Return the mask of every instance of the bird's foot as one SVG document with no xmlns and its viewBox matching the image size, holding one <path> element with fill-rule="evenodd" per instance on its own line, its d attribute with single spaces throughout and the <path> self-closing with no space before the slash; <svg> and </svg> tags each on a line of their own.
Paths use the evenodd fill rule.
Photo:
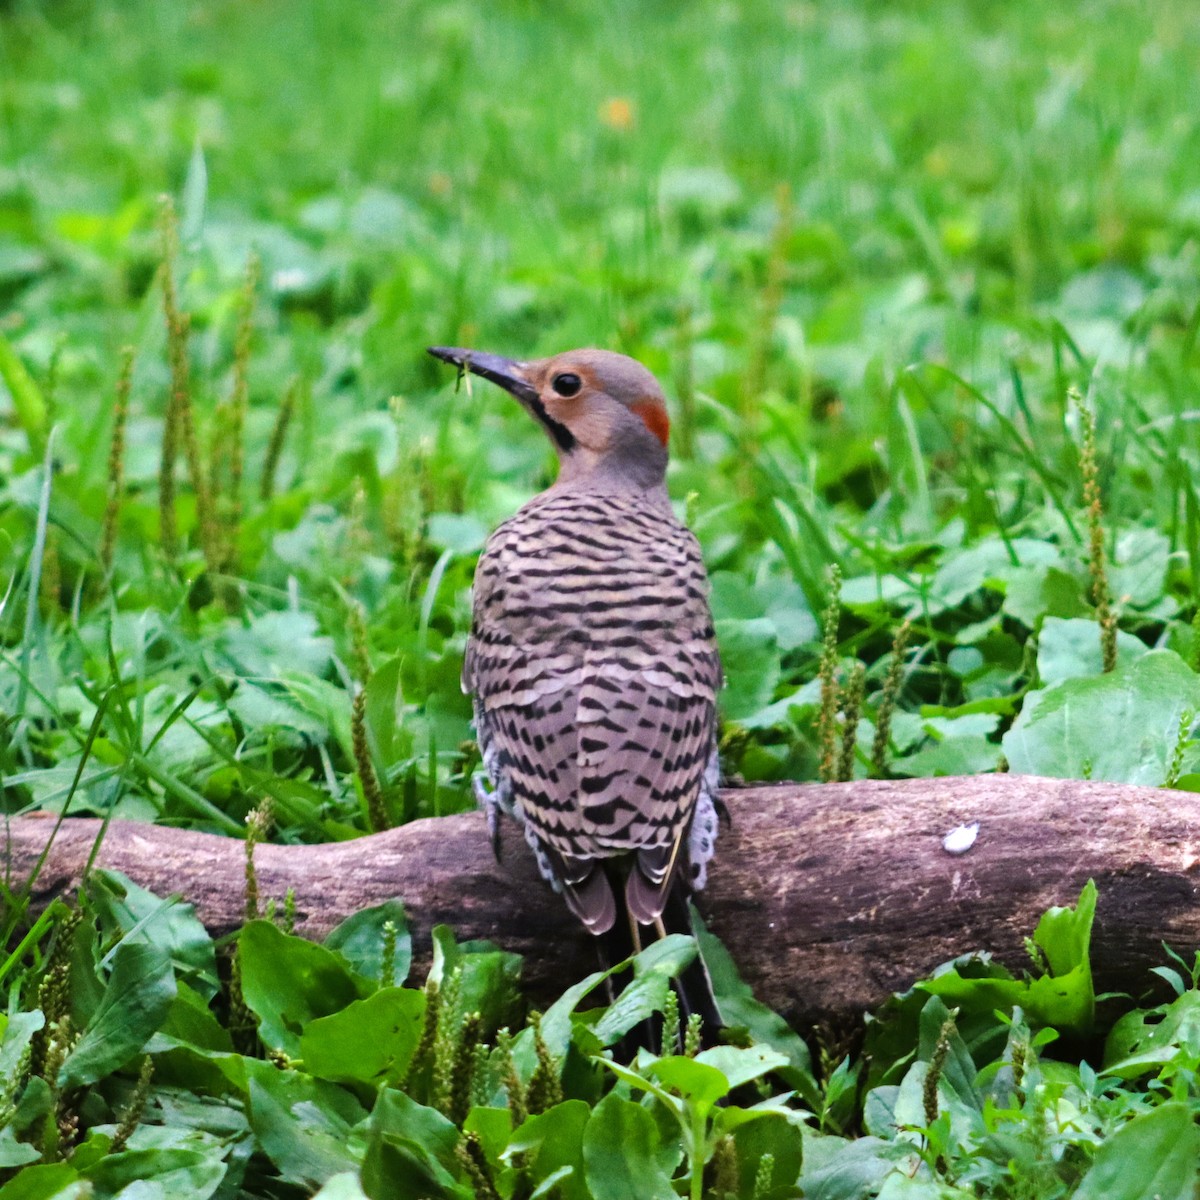
<svg viewBox="0 0 1200 1200">
<path fill-rule="evenodd" d="M 477 776 L 473 781 L 473 789 L 478 805 L 484 812 L 490 841 L 496 862 L 501 861 L 501 845 L 500 822 L 501 805 L 494 791 L 488 789 L 482 778 Z"/>
</svg>

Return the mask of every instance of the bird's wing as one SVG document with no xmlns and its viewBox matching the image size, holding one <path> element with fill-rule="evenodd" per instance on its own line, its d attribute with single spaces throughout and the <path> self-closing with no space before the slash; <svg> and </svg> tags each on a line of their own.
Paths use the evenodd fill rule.
<svg viewBox="0 0 1200 1200">
<path fill-rule="evenodd" d="M 579 791 L 577 714 L 581 660 L 579 649 L 560 648 L 559 652 L 501 641 L 474 641 L 469 657 L 468 679 L 476 700 L 477 731 L 487 770 L 504 803 L 521 822 L 544 873 L 563 893 L 572 912 L 594 933 L 606 932 L 615 921 L 616 905 L 610 884 L 597 859 L 584 851 L 576 802 Z"/>
<path fill-rule="evenodd" d="M 715 696 L 720 674 L 715 649 L 706 641 L 658 646 L 643 656 L 603 651 L 590 655 L 581 688 L 579 710 L 580 830 L 597 846 L 616 854 L 624 849 L 637 854 L 625 888 L 630 910 L 641 923 L 651 923 L 660 915 L 677 866 L 683 866 L 687 857 L 683 842 L 688 833 L 715 737 Z"/>
</svg>

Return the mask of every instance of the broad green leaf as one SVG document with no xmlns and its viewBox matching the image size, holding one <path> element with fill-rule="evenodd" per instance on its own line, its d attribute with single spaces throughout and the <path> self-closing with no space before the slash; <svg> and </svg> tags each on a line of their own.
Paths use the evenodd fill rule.
<svg viewBox="0 0 1200 1200">
<path fill-rule="evenodd" d="M 1123 531 L 1117 536 L 1114 559 L 1108 566 L 1109 582 L 1112 593 L 1120 607 L 1149 608 L 1163 597 L 1171 549 L 1170 539 L 1160 530 L 1132 528 Z"/>
<path fill-rule="evenodd" d="M 331 1177 L 312 1198 L 312 1200 L 369 1200 L 363 1190 L 357 1172 L 344 1172 Z"/>
<path fill-rule="evenodd" d="M 98 1194 L 132 1196 L 139 1193 L 150 1196 L 149 1187 L 159 1190 L 161 1195 L 172 1200 L 207 1200 L 220 1186 L 228 1169 L 226 1163 L 214 1153 L 184 1148 L 131 1149 L 117 1154 L 107 1155 L 96 1164 L 83 1172 L 85 1178 L 95 1186 Z"/>
<path fill-rule="evenodd" d="M 612 971 L 593 973 L 565 990 L 543 1015 L 541 1021 L 542 1036 L 551 1054 L 560 1057 L 566 1053 L 572 1034 L 572 1015 L 582 1000 L 604 981 Z M 536 1064 L 532 1031 L 523 1030 L 514 1047 L 514 1062 L 523 1081 L 527 1081 Z"/>
<path fill-rule="evenodd" d="M 593 1110 L 583 1133 L 582 1145 L 587 1184 L 594 1200 L 677 1200 L 669 1178 L 658 1162 L 659 1133 L 657 1124 L 647 1109 L 611 1091 Z"/>
<path fill-rule="evenodd" d="M 429 975 L 430 980 L 442 985 L 456 969 L 460 971 L 459 1007 L 462 1012 L 480 1011 L 485 1031 L 511 1023 L 519 1006 L 519 980 L 522 960 L 519 955 L 499 950 L 487 942 L 468 942 L 458 945 L 449 927 L 440 925 L 433 928 L 433 961 Z"/>
<path fill-rule="evenodd" d="M 4 1034 L 0 1039 L 0 1080 L 8 1080 L 14 1077 L 24 1054 L 35 1034 L 44 1027 L 45 1021 L 44 1014 L 38 1009 L 26 1012 L 17 1012 L 6 1018 L 0 1017 Z"/>
<path fill-rule="evenodd" d="M 890 768 L 894 774 L 911 777 L 930 778 L 942 776 L 960 776 L 991 772 L 997 768 L 1002 752 L 1001 746 L 982 735 L 969 735 L 951 737 L 923 748 L 910 755 L 892 760 Z"/>
<path fill-rule="evenodd" d="M 338 953 L 294 935 L 285 934 L 267 920 L 247 922 L 239 937 L 242 989 L 246 1004 L 259 1018 L 259 1033 L 267 1045 L 296 1057 L 301 1054 L 300 1035 L 311 1020 L 338 1012 L 373 989 L 368 982 L 354 975 L 345 960 Z"/>
<path fill-rule="evenodd" d="M 1032 938 L 1044 952 L 1051 975 L 1064 976 L 1078 969 L 1087 969 L 1090 982 L 1089 946 L 1098 898 L 1098 890 L 1093 880 L 1084 886 L 1075 906 L 1053 906 L 1041 916 Z"/>
<path fill-rule="evenodd" d="M 32 1131 L 38 1128 L 38 1123 L 54 1108 L 54 1096 L 48 1083 L 39 1076 L 30 1076 L 26 1083 L 11 1119 L 11 1128 L 20 1131 Z"/>
<path fill-rule="evenodd" d="M 81 1200 L 92 1195 L 91 1185 L 81 1181 L 78 1173 L 67 1163 L 56 1163 L 30 1166 L 23 1169 L 12 1179 L 0 1188 L 0 1200 Z"/>
<path fill-rule="evenodd" d="M 699 1112 L 707 1113 L 718 1100 L 727 1095 L 733 1086 L 722 1071 L 699 1060 L 680 1055 L 659 1058 L 649 1065 L 649 1071 L 664 1087 L 677 1093 Z M 779 1055 L 778 1062 L 786 1061 Z"/>
<path fill-rule="evenodd" d="M 560 1057 L 566 1053 L 573 1031 L 572 1016 L 580 1002 L 606 979 L 624 968 L 623 962 L 604 972 L 596 972 L 566 990 L 543 1015 L 541 1025 L 543 1038 L 552 1054 Z M 694 939 L 682 934 L 672 934 L 651 944 L 631 960 L 636 981 L 649 974 L 674 978 L 696 957 L 697 949 Z M 524 1029 L 514 1044 L 514 1060 L 520 1077 L 527 1081 L 536 1065 L 532 1029 Z M 657 984 L 646 984 L 644 988 L 657 989 Z M 646 998 L 639 988 L 639 1003 Z"/>
<path fill-rule="evenodd" d="M 639 1023 L 662 1011 L 670 986 L 669 978 L 664 974 L 648 972 L 629 983 L 592 1029 L 603 1046 L 611 1045 Z"/>
<path fill-rule="evenodd" d="M 412 955 L 412 941 L 403 904 L 398 900 L 391 900 L 382 904 L 361 910 L 347 918 L 334 928 L 325 939 L 324 945 L 339 952 L 357 972 L 367 978 L 378 980 L 384 988 L 403 984 L 409 973 Z M 396 937 L 392 979 L 381 979 L 385 938 L 383 927 L 389 921 L 396 927 Z"/>
<path fill-rule="evenodd" d="M 449 1195 L 471 1200 L 472 1190 L 454 1182 L 457 1171 L 455 1151 L 460 1135 L 456 1126 L 435 1109 L 423 1106 L 401 1092 L 386 1088 L 379 1093 L 368 1127 L 368 1142 L 361 1173 L 363 1189 L 372 1200 L 419 1200 L 423 1197 Z"/>
<path fill-rule="evenodd" d="M 1200 679 L 1173 651 L 1153 651 L 1105 676 L 1069 680 L 1030 694 L 1016 722 L 1003 739 L 1003 750 L 1013 773 L 1092 779 L 1158 786 L 1165 781 L 1184 712 L 1200 713 Z"/>
<path fill-rule="evenodd" d="M 745 620 L 729 619 L 716 621 L 715 626 L 727 685 L 718 696 L 726 719 L 734 721 L 751 716 L 770 704 L 780 677 L 779 653 L 774 624 L 765 617 Z"/>
<path fill-rule="evenodd" d="M 994 1012 L 1010 1013 L 1015 1007 L 1026 1011 L 1034 1025 L 1082 1034 L 1090 1034 L 1095 1002 L 1088 950 L 1096 902 L 1096 888 L 1091 882 L 1083 888 L 1075 908 L 1051 908 L 1036 929 L 1033 942 L 1045 941 L 1042 952 L 1065 972 L 1021 980 L 987 955 L 964 955 L 940 967 L 906 993 L 893 997 L 868 1023 L 865 1050 L 870 1064 L 869 1085 L 899 1082 L 911 1062 L 913 1050 L 921 1036 L 921 1016 L 931 994 L 940 997 L 947 1008 L 958 1008 L 957 1027 L 974 1055 L 987 1045 L 998 1056 L 1007 1037 L 1004 1027 L 995 1020 Z"/>
<path fill-rule="evenodd" d="M 1008 582 L 1003 607 L 1006 612 L 1030 629 L 1036 629 L 1044 618 L 1068 619 L 1085 617 L 1088 611 L 1080 582 L 1076 577 L 1056 566 L 1046 565 L 1024 568 L 1014 574 Z"/>
<path fill-rule="evenodd" d="M 722 1073 L 731 1089 L 735 1088 L 788 1065 L 788 1057 L 766 1046 L 739 1047 L 731 1046 L 718 1046 L 701 1052 L 692 1060 L 714 1068 Z"/>
<path fill-rule="evenodd" d="M 425 1008 L 425 993 L 421 990 L 387 987 L 362 1000 L 352 1002 L 340 1011 L 308 1021 L 300 1038 L 300 1054 L 307 1072 L 322 1079 L 373 1084 L 395 1083 L 404 1075 L 421 1035 Z"/>
<path fill-rule="evenodd" d="M 770 1178 L 771 1187 L 785 1188 L 795 1184 L 803 1163 L 803 1129 L 782 1111 L 746 1111 L 739 1114 L 743 1120 L 730 1120 L 735 1110 L 724 1108 L 718 1111 L 718 1127 L 729 1130 L 736 1148 L 739 1178 L 739 1195 L 752 1196 L 759 1165 L 764 1155 L 770 1153 L 774 1161 Z"/>
<path fill-rule="evenodd" d="M 587 1103 L 578 1099 L 570 1099 L 528 1119 L 514 1131 L 504 1152 L 505 1160 L 524 1154 L 532 1160 L 528 1169 L 531 1182 L 539 1186 L 556 1177 L 563 1200 L 592 1200 L 585 1181 L 583 1150 L 583 1134 L 592 1113 Z M 560 1175 L 565 1170 L 570 1174 Z"/>
<path fill-rule="evenodd" d="M 978 1195 L 975 1191 L 958 1188 L 931 1178 L 913 1176 L 904 1171 L 896 1171 L 886 1177 L 877 1195 L 876 1200 L 970 1200 Z"/>
<path fill-rule="evenodd" d="M 1105 1073 L 1129 1079 L 1144 1075 L 1183 1054 L 1191 1058 L 1200 1058 L 1200 992 L 1188 989 L 1170 1004 L 1150 1009 L 1136 1009 L 1120 1018 L 1109 1033 L 1105 1049 Z"/>
<path fill-rule="evenodd" d="M 65 1088 L 93 1083 L 121 1067 L 143 1048 L 165 1019 L 176 994 L 176 984 L 170 960 L 165 950 L 146 942 L 121 942 L 115 951 L 112 970 L 100 1004 L 75 1047 L 64 1061 L 58 1077 L 59 1086 Z"/>
<path fill-rule="evenodd" d="M 284 678 L 290 674 L 298 678 L 302 676 L 319 676 L 329 664 L 333 651 L 333 640 L 321 634 L 316 617 L 310 612 L 287 610 L 261 612 L 244 625 L 230 626 L 223 630 L 217 642 L 218 650 L 239 675 L 260 680 Z"/>
<path fill-rule="evenodd" d="M 137 885 L 119 872 L 99 868 L 89 875 L 89 893 L 105 934 L 110 938 L 119 932 L 128 942 L 148 942 L 163 948 L 169 954 L 179 980 L 188 984 L 206 999 L 211 999 L 219 988 L 214 945 L 205 927 L 196 916 L 194 906 L 174 898 L 161 899 Z"/>
<path fill-rule="evenodd" d="M 346 1090 L 297 1071 L 280 1069 L 262 1060 L 246 1060 L 249 1083 L 249 1121 L 258 1144 L 276 1166 L 284 1180 L 312 1189 L 340 1172 L 356 1168 L 363 1154 L 363 1135 L 354 1129 L 366 1119 L 366 1112 Z"/>
<path fill-rule="evenodd" d="M 1012 578 L 1032 566 L 1048 566 L 1058 562 L 1059 552 L 1047 542 L 1029 538 L 1011 539 L 1007 542 L 998 537 L 991 537 L 946 554 L 928 587 L 925 603 L 932 614 L 956 608 L 974 593 L 986 587 L 1001 589 Z"/>
<path fill-rule="evenodd" d="M 877 1137 L 865 1136 L 850 1140 L 805 1130 L 803 1137 L 804 1149 L 804 1163 L 799 1182 L 806 1200 L 864 1200 L 875 1195 L 884 1178 L 892 1172 L 898 1155 L 895 1144 Z"/>
<path fill-rule="evenodd" d="M 731 955 L 718 938 L 707 930 L 696 909 L 691 906 L 692 928 L 713 987 L 719 1013 L 728 1026 L 746 1028 L 756 1042 L 770 1047 L 787 1058 L 787 1066 L 780 1069 L 789 1086 L 798 1090 L 811 1106 L 819 1105 L 819 1089 L 812 1072 L 810 1054 L 806 1043 L 779 1015 L 755 998 L 749 986 L 741 979 Z"/>
<path fill-rule="evenodd" d="M 233 1047 L 231 1037 L 226 1027 L 217 1018 L 205 999 L 184 983 L 178 983 L 176 995 L 158 1032 L 147 1047 L 148 1052 L 155 1053 L 163 1043 L 174 1045 L 186 1045 L 201 1051 L 220 1053 L 232 1052 Z"/>
<path fill-rule="evenodd" d="M 523 1011 L 519 988 L 522 960 L 517 954 L 492 948 L 479 950 L 468 943 L 463 946 L 467 951 L 462 960 L 462 982 L 459 996 L 462 1012 L 481 1012 L 484 1030 L 493 1030 L 502 1026 L 514 1024 L 519 1013 Z"/>
<path fill-rule="evenodd" d="M 740 575 L 730 571 L 713 571 L 710 577 L 711 588 L 710 603 L 716 620 L 766 618 L 773 624 L 779 651 L 788 652 L 820 638 L 820 628 L 807 603 L 803 590 L 789 579 L 778 577 L 755 581 L 753 585 Z"/>
<path fill-rule="evenodd" d="M 1093 1162 L 1073 1196 L 1073 1200 L 1194 1200 L 1197 1179 L 1200 1175 L 1200 1129 L 1189 1106 L 1181 1102 L 1171 1101 L 1133 1119 L 1119 1128 L 1098 1146 Z"/>
<path fill-rule="evenodd" d="M 22 1167 L 42 1159 L 41 1149 L 28 1142 L 18 1140 L 12 1126 L 7 1124 L 0 1129 L 0 1170 L 16 1167 Z"/>
<path fill-rule="evenodd" d="M 640 1070 L 604 1057 L 596 1057 L 595 1061 L 629 1085 L 633 1089 L 653 1095 L 667 1110 L 678 1118 L 684 1111 L 685 1103 L 680 1097 L 675 1095 L 664 1085 L 650 1078 Z M 644 1064 L 653 1064 L 661 1061 L 643 1049 L 638 1056 L 639 1068 Z"/>
<path fill-rule="evenodd" d="M 695 958 L 698 951 L 694 940 L 686 934 L 673 933 L 652 943 L 631 959 L 635 978 L 651 972 L 673 978 L 677 977 Z"/>
<path fill-rule="evenodd" d="M 1082 891 L 1076 907 L 1052 907 L 1040 920 L 1032 938 L 1045 954 L 1049 972 L 1029 981 L 1013 979 L 1007 972 L 992 970 L 981 976 L 968 975 L 952 968 L 916 985 L 918 989 L 941 997 L 949 1007 L 961 1007 L 973 1014 L 999 1009 L 1006 1012 L 1020 1006 L 1036 1024 L 1082 1033 L 1089 1032 L 1093 1020 L 1095 1001 L 1089 954 L 1090 939 L 1097 901 L 1096 885 L 1090 881 Z"/>
<path fill-rule="evenodd" d="M 431 513 L 427 519 L 426 528 L 426 537 L 430 544 L 440 550 L 449 550 L 456 554 L 472 554 L 483 547 L 489 532 L 486 526 L 475 516 L 459 513 Z"/>
<path fill-rule="evenodd" d="M 386 767 L 410 755 L 413 746 L 401 677 L 404 655 L 398 652 L 374 668 L 365 686 L 366 722 L 374 746 L 380 758 L 380 765 Z"/>
<path fill-rule="evenodd" d="M 1043 689 L 1073 678 L 1096 677 L 1104 673 L 1099 623 L 1094 619 L 1048 617 L 1043 623 L 1038 640 L 1038 674 Z M 1139 639 L 1118 629 L 1117 636 L 1118 668 L 1125 666 L 1148 653 L 1148 647 Z"/>
<path fill-rule="evenodd" d="M 44 397 L 25 365 L 4 335 L 0 333 L 0 380 L 4 385 L 12 402 L 17 421 L 25 434 L 30 450 L 39 455 L 45 446 L 48 429 L 47 405 Z"/>
<path fill-rule="evenodd" d="M 529 1200 L 551 1200 L 555 1197 L 565 1197 L 569 1195 L 566 1186 L 576 1173 L 572 1167 L 562 1167 L 550 1175 L 538 1185 L 530 1195 Z M 584 1191 L 585 1200 L 590 1200 L 590 1196 Z"/>
<path fill-rule="evenodd" d="M 261 734 L 270 730 L 276 743 L 292 744 L 302 747 L 327 740 L 328 730 L 324 722 L 301 706 L 289 693 L 277 689 L 273 690 L 242 680 L 225 707 L 245 726 L 256 730 Z"/>
</svg>

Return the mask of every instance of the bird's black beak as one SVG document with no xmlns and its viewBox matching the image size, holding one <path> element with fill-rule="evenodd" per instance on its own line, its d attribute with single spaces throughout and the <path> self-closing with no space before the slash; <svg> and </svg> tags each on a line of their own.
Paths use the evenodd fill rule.
<svg viewBox="0 0 1200 1200">
<path fill-rule="evenodd" d="M 538 400 L 538 391 L 523 376 L 521 363 L 493 354 L 452 347 L 429 347 L 428 351 L 432 356 L 459 368 L 460 372 L 468 371 L 500 386 L 527 404 L 535 404 Z"/>
</svg>

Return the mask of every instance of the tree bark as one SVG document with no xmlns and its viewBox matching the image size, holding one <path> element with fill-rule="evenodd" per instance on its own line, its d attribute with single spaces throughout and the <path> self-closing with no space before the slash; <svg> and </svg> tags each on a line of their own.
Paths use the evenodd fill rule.
<svg viewBox="0 0 1200 1200">
<path fill-rule="evenodd" d="M 1152 981 L 1146 969 L 1163 961 L 1163 940 L 1186 957 L 1200 944 L 1200 801 L 1188 793 L 1092 782 L 990 774 L 980 777 L 741 788 L 723 793 L 733 823 L 723 831 L 699 907 L 711 929 L 725 942 L 757 996 L 803 1029 L 817 1022 L 841 1028 L 948 959 L 975 949 L 988 949 L 1015 970 L 1028 964 L 1022 944 L 1047 906 L 1073 903 L 1087 879 L 1096 879 L 1100 898 L 1092 954 L 1098 989 L 1143 992 Z M 298 931 L 316 939 L 356 909 L 395 897 L 404 900 L 411 921 L 418 978 L 428 960 L 432 924 L 449 923 L 459 938 L 486 938 L 525 956 L 525 984 L 533 1002 L 543 1004 L 597 965 L 591 940 L 540 878 L 523 840 L 509 824 L 500 863 L 492 855 L 481 813 L 416 821 L 351 843 L 257 846 L 255 860 L 261 896 L 279 899 L 294 888 Z M 244 845 L 222 836 L 114 820 L 95 859 L 161 895 L 181 894 L 217 936 L 238 927 L 244 911 Z M 96 819 L 65 820 L 31 889 L 34 908 L 77 886 L 101 824 Z M 7 832 L 6 875 L 10 888 L 27 881 L 54 827 L 47 817 L 13 818 Z M 959 855 L 942 845 L 952 828 L 979 821 L 975 844 Z"/>
</svg>

